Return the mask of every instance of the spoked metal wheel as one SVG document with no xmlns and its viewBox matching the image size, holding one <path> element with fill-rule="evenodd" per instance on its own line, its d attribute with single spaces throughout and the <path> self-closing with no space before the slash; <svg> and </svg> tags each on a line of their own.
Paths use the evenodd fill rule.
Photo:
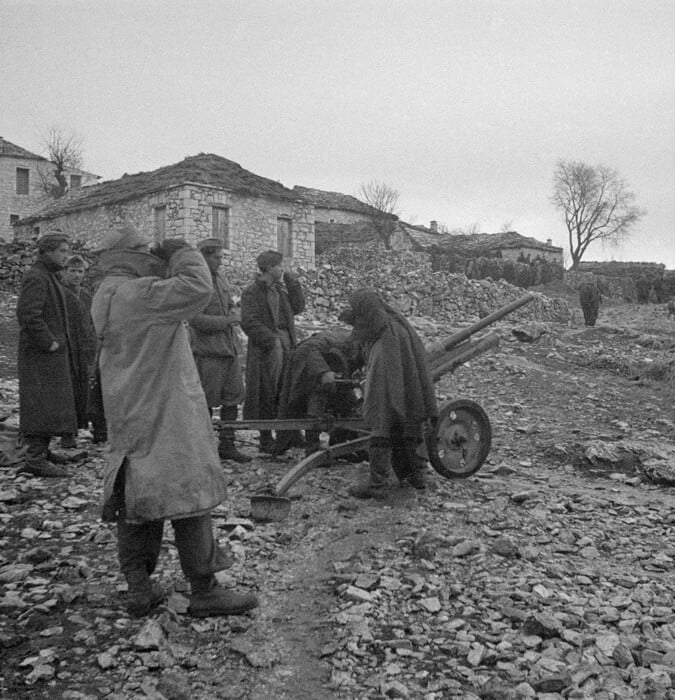
<svg viewBox="0 0 675 700">
<path fill-rule="evenodd" d="M 488 416 L 480 405 L 470 400 L 461 399 L 450 402 L 443 407 L 439 415 L 438 422 L 427 430 L 426 441 L 429 459 L 436 472 L 449 479 L 466 478 L 479 470 L 488 455 L 491 443 L 491 428 Z"/>
</svg>

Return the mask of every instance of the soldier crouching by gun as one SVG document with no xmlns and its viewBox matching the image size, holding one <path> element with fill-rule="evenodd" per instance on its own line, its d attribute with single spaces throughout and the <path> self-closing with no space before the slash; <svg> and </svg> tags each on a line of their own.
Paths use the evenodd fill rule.
<svg viewBox="0 0 675 700">
<path fill-rule="evenodd" d="M 341 379 L 347 380 L 364 365 L 364 357 L 358 343 L 353 340 L 349 331 L 339 329 L 316 333 L 300 343 L 292 353 L 283 385 L 278 418 L 283 419 L 311 417 L 316 419 L 328 412 L 336 416 L 343 417 L 354 416 L 358 402 L 354 394 L 353 387 L 349 382 L 341 383 Z M 305 454 L 309 455 L 320 449 L 320 430 L 306 430 L 305 435 Z M 356 438 L 359 434 L 346 429 L 337 428 L 331 432 L 330 445 Z M 275 455 L 283 454 L 292 444 L 282 437 L 277 440 Z M 281 433 L 282 436 L 292 433 Z"/>
</svg>

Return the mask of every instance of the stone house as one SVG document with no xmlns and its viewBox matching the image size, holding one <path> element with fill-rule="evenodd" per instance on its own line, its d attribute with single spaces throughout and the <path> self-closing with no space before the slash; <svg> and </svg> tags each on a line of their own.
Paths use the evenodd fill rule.
<svg viewBox="0 0 675 700">
<path fill-rule="evenodd" d="M 315 214 L 315 222 L 326 224 L 333 224 L 346 225 L 370 222 L 377 212 L 374 208 L 352 196 L 339 193 L 320 190 L 296 185 L 293 190 L 302 200 L 313 205 Z"/>
<path fill-rule="evenodd" d="M 132 222 L 151 240 L 160 241 L 167 237 L 182 237 L 194 244 L 203 238 L 218 237 L 223 241 L 228 262 L 235 267 L 252 267 L 256 254 L 267 249 L 276 249 L 292 260 L 294 265 L 314 267 L 314 207 L 295 192 L 276 181 L 262 177 L 244 169 L 237 163 L 213 154 L 200 154 L 153 171 L 137 173 L 72 192 L 15 225 L 16 240 L 26 240 L 48 227 L 59 228 L 92 249 L 110 228 L 128 221 Z"/>
<path fill-rule="evenodd" d="M 53 199 L 46 194 L 44 186 L 53 178 L 54 164 L 47 159 L 29 151 L 0 137 L 0 239 L 7 241 L 13 238 L 13 225 L 21 219 L 33 213 Z M 99 176 L 74 168 L 65 172 L 71 190 L 95 182 Z"/>
<path fill-rule="evenodd" d="M 564 265 L 563 248 L 552 245 L 551 239 L 541 242 L 534 238 L 523 236 L 515 231 L 492 234 L 483 233 L 473 234 L 438 233 L 436 222 L 432 221 L 429 228 L 417 226 L 405 225 L 408 236 L 416 250 L 427 250 L 434 247 L 456 252 L 465 257 L 498 257 L 506 260 L 519 261 L 532 261 L 539 258 L 560 266 Z"/>
</svg>

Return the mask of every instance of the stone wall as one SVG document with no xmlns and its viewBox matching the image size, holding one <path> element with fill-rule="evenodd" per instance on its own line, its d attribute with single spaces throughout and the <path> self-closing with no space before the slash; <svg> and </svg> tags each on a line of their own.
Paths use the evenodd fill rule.
<svg viewBox="0 0 675 700">
<path fill-rule="evenodd" d="M 526 294 L 524 290 L 502 281 L 470 280 L 465 275 L 432 271 L 429 254 L 406 251 L 386 251 L 378 247 L 368 250 L 359 245 L 337 251 L 335 250 L 318 257 L 316 269 L 304 271 L 302 277 L 308 300 L 306 315 L 333 321 L 345 306 L 351 292 L 363 286 L 373 287 L 394 307 L 409 316 L 430 316 L 451 328 L 472 323 Z M 517 321 L 534 320 L 567 323 L 572 319 L 572 310 L 565 300 L 534 294 L 536 299 L 512 314 L 509 318 Z"/>
<path fill-rule="evenodd" d="M 336 323 L 338 314 L 347 304 L 350 293 L 362 286 L 372 286 L 393 306 L 408 316 L 429 316 L 451 328 L 464 326 L 485 316 L 525 294 L 524 290 L 502 281 L 470 280 L 464 275 L 432 270 L 428 253 L 386 251 L 376 244 L 371 246 L 353 245 L 319 256 L 315 269 L 291 264 L 298 273 L 306 293 L 307 305 L 302 317 L 325 323 Z M 16 293 L 22 272 L 34 261 L 35 240 L 28 246 L 22 243 L 0 244 L 0 289 Z M 516 321 L 534 320 L 567 323 L 572 317 L 572 311 L 566 301 L 535 294 L 535 300 L 508 317 Z M 249 258 L 243 266 L 228 258 L 223 262 L 222 273 L 234 293 L 239 294 L 245 285 L 251 282 L 255 274 L 253 259 Z M 91 254 L 77 242 L 72 248 L 86 257 Z"/>
<path fill-rule="evenodd" d="M 109 229 L 130 220 L 151 240 L 160 240 L 166 237 L 183 237 L 193 244 L 202 239 L 213 236 L 213 206 L 227 207 L 229 211 L 230 248 L 225 253 L 235 267 L 251 266 L 258 253 L 266 249 L 277 249 L 277 226 L 279 218 L 289 219 L 291 223 L 293 264 L 312 268 L 314 264 L 314 212 L 312 206 L 300 202 L 244 196 L 213 187 L 187 183 L 144 197 L 117 204 L 73 212 L 40 223 L 40 228 L 58 227 L 85 249 L 94 249 Z M 15 229 L 17 241 L 29 243 L 35 236 L 34 227 L 17 225 Z M 157 226 L 161 217 L 164 222 L 164 233 Z M 158 216 L 159 207 L 163 208 L 163 217 Z"/>
<path fill-rule="evenodd" d="M 10 223 L 10 216 L 15 215 L 22 217 L 29 216 L 47 204 L 51 199 L 43 190 L 43 181 L 54 182 L 51 174 L 55 167 L 51 162 L 43 160 L 8 157 L 1 157 L 0 162 L 0 240 L 9 241 L 14 238 L 14 228 Z M 16 174 L 16 168 L 23 168 L 29 170 L 29 195 L 17 195 L 16 190 L 17 179 Z M 80 174 L 82 178 L 82 184 L 85 185 L 96 181 L 95 175 L 78 170 L 66 170 L 66 178 L 73 174 Z"/>
<path fill-rule="evenodd" d="M 30 159 L 7 157 L 1 157 L 0 162 L 0 239 L 11 240 L 13 236 L 13 228 L 10 222 L 10 216 L 15 215 L 21 217 L 33 212 L 49 200 L 48 196 L 41 190 L 41 180 L 38 165 L 42 162 L 35 159 Z M 18 195 L 16 191 L 17 180 L 16 171 L 17 167 L 29 170 L 29 195 Z"/>
<path fill-rule="evenodd" d="M 364 214 L 340 209 L 332 209 L 315 206 L 315 221 L 340 224 L 352 224 L 370 221 L 370 217 Z"/>
<path fill-rule="evenodd" d="M 547 250 L 543 248 L 530 248 L 524 247 L 522 248 L 500 248 L 501 258 L 507 260 L 518 261 L 522 256 L 529 257 L 533 260 L 539 257 L 546 260 L 551 263 L 563 266 L 563 255 L 562 251 L 551 248 L 551 250 Z"/>
</svg>

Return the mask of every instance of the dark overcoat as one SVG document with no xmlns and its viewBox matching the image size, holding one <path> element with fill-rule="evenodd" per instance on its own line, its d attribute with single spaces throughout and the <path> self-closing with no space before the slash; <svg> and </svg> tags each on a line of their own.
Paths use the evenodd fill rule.
<svg viewBox="0 0 675 700">
<path fill-rule="evenodd" d="M 381 300 L 375 292 L 369 289 L 355 291 L 349 301 L 354 314 L 354 337 L 365 344 L 368 357 L 364 393 L 364 418 L 374 437 L 390 438 L 402 433 L 406 437 L 416 437 L 423 421 L 438 415 L 437 403 L 424 346 L 414 330 L 404 317 Z"/>
<path fill-rule="evenodd" d="M 37 261 L 24 275 L 21 283 L 16 312 L 20 329 L 18 355 L 20 428 L 21 434 L 50 436 L 54 435 L 73 434 L 77 432 L 77 418 L 71 371 L 71 362 L 69 346 L 67 309 L 64 289 L 43 261 Z M 59 346 L 55 352 L 48 352 L 55 340 Z"/>
<path fill-rule="evenodd" d="M 241 300 L 241 327 L 248 338 L 246 373 L 246 397 L 243 409 L 244 419 L 269 419 L 276 418 L 278 401 L 278 387 L 271 386 L 267 363 L 277 341 L 279 328 L 287 328 L 292 348 L 297 344 L 294 316 L 302 312 L 305 306 L 304 292 L 298 280 L 287 275 L 285 279 L 285 287 L 278 283 L 279 306 L 278 323 L 269 304 L 267 283 L 259 277 L 243 290 Z"/>
<path fill-rule="evenodd" d="M 96 347 L 96 337 L 90 313 L 92 299 L 88 292 L 82 288 L 76 289 L 64 284 L 71 355 L 71 363 L 78 428 L 88 428 L 87 406 L 89 373 L 94 360 Z"/>
<path fill-rule="evenodd" d="M 350 331 L 339 329 L 332 331 L 325 331 L 314 334 L 300 343 L 291 355 L 281 395 L 278 418 L 302 417 L 306 415 L 308 401 L 311 393 L 320 389 L 322 376 L 327 372 L 331 371 L 344 375 L 343 378 L 349 378 L 354 371 L 363 365 L 363 357 L 360 352 L 359 344 L 352 339 Z"/>
</svg>

